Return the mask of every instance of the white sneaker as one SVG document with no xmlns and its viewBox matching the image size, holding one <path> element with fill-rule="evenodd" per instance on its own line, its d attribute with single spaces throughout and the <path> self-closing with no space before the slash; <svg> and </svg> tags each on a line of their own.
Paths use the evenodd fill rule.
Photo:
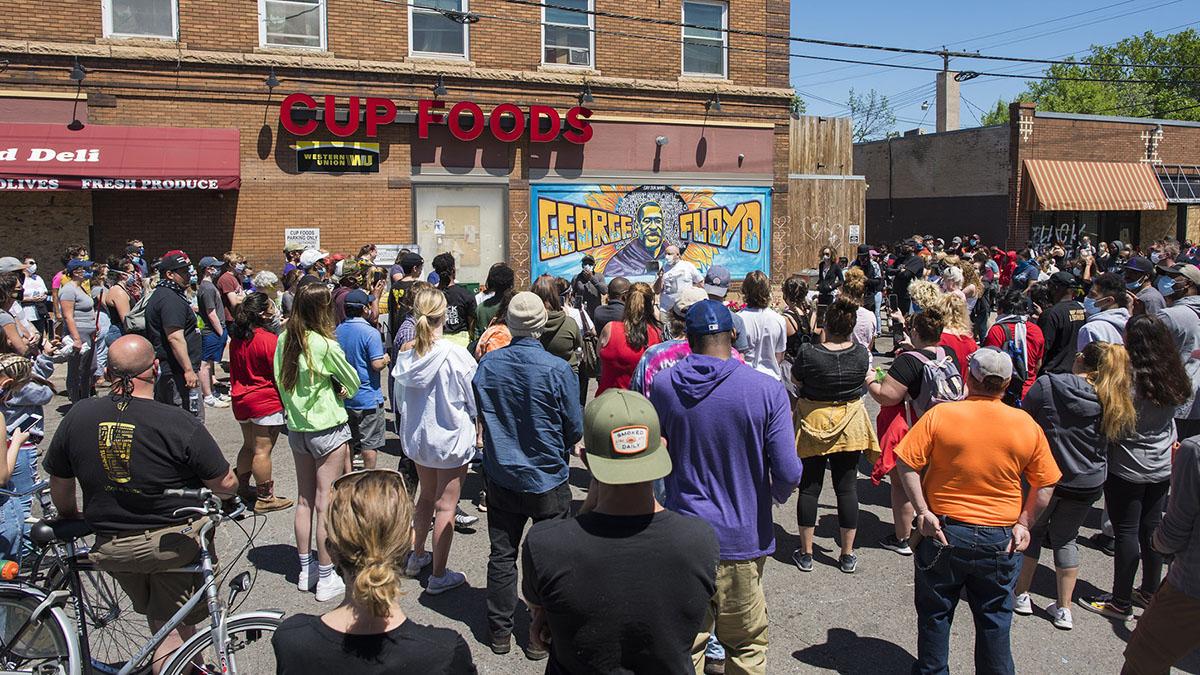
<svg viewBox="0 0 1200 675">
<path fill-rule="evenodd" d="M 346 588 L 344 582 L 335 570 L 333 573 L 326 577 L 320 578 L 316 586 L 315 593 L 315 597 L 318 602 L 324 602 L 342 597 Z"/>
<path fill-rule="evenodd" d="M 1028 616 L 1033 614 L 1033 610 L 1031 600 L 1028 593 L 1023 593 L 1015 596 L 1013 611 L 1016 614 Z"/>
<path fill-rule="evenodd" d="M 297 588 L 302 592 L 311 592 L 318 582 L 319 578 L 318 561 L 314 558 L 310 562 L 306 570 L 303 566 L 298 574 Z"/>
<path fill-rule="evenodd" d="M 220 394 L 216 396 L 220 400 L 228 403 L 232 400 L 230 395 L 228 394 Z"/>
<path fill-rule="evenodd" d="M 215 396 L 207 396 L 204 401 L 206 406 L 213 408 L 229 408 L 231 404 L 229 402 Z"/>
<path fill-rule="evenodd" d="M 415 577 L 419 575 L 422 569 L 432 563 L 432 556 L 430 552 L 425 552 L 419 555 L 410 552 L 404 571 L 406 577 Z"/>
<path fill-rule="evenodd" d="M 1073 627 L 1073 621 L 1071 613 L 1068 608 L 1059 608 L 1056 603 L 1051 603 L 1046 609 L 1047 613 L 1051 616 L 1053 625 L 1062 630 L 1071 630 Z"/>
<path fill-rule="evenodd" d="M 427 583 L 426 592 L 431 595 L 437 595 L 453 589 L 464 584 L 466 581 L 465 575 L 447 568 L 441 577 L 430 576 Z"/>
</svg>

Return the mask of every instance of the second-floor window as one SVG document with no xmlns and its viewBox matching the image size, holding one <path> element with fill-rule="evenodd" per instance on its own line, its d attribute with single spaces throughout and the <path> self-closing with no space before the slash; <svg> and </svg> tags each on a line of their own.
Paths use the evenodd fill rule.
<svg viewBox="0 0 1200 675">
<path fill-rule="evenodd" d="M 259 0 L 260 24 L 260 44 L 265 47 L 297 47 L 325 49 L 326 4 L 325 0 Z"/>
<path fill-rule="evenodd" d="M 467 12 L 467 0 L 410 0 L 410 53 L 420 55 L 468 58 L 468 26 L 450 19 L 440 11 Z"/>
<path fill-rule="evenodd" d="M 592 25 L 593 15 L 589 13 L 592 9 L 592 0 L 544 0 L 543 31 L 544 63 L 586 67 L 593 67 L 593 38 Z"/>
<path fill-rule="evenodd" d="M 117 37 L 140 37 L 170 39 L 176 39 L 178 22 L 176 0 L 102 0 L 104 36 Z"/>
<path fill-rule="evenodd" d="M 682 29 L 683 45 L 683 74 L 688 75 L 696 75 L 723 78 L 727 76 L 726 42 L 727 38 L 727 3 L 696 0 L 686 0 L 683 4 L 683 22 L 686 26 Z"/>
</svg>

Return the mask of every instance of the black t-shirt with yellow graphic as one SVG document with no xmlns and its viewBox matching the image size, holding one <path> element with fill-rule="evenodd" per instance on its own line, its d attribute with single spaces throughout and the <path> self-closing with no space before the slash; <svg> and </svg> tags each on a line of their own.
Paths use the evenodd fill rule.
<svg viewBox="0 0 1200 675">
<path fill-rule="evenodd" d="M 43 464 L 46 472 L 55 477 L 77 479 L 83 491 L 83 517 L 96 532 L 107 533 L 157 528 L 189 520 L 172 515 L 177 508 L 199 505 L 192 500 L 164 497 L 161 490 L 178 488 L 193 489 L 201 487 L 204 481 L 222 477 L 230 468 L 217 443 L 199 419 L 179 407 L 139 398 L 123 403 L 104 397 L 81 400 L 72 407 L 56 430 Z"/>
</svg>

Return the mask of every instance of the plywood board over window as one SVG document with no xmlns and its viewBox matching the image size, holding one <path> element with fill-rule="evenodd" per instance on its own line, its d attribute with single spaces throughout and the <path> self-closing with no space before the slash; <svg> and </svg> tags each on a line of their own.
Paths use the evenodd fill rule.
<svg viewBox="0 0 1200 675">
<path fill-rule="evenodd" d="M 438 229 L 435 224 L 435 234 L 437 238 L 437 253 L 452 252 L 458 264 L 464 267 L 477 267 L 481 264 L 480 241 L 480 208 L 476 206 L 440 206 L 436 208 L 437 219 L 444 223 L 443 235 L 436 235 Z"/>
</svg>

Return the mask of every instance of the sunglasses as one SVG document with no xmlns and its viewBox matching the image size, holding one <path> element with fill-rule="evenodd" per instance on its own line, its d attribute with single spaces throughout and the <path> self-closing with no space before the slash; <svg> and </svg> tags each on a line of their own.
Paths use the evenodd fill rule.
<svg viewBox="0 0 1200 675">
<path fill-rule="evenodd" d="M 369 474 L 383 474 L 392 475 L 396 477 L 403 488 L 407 491 L 407 486 L 403 475 L 398 470 L 383 468 L 377 468 L 375 469 L 364 469 L 352 471 L 334 480 L 332 484 L 332 488 L 336 489 L 344 485 L 347 487 L 358 483 L 363 477 Z"/>
</svg>

